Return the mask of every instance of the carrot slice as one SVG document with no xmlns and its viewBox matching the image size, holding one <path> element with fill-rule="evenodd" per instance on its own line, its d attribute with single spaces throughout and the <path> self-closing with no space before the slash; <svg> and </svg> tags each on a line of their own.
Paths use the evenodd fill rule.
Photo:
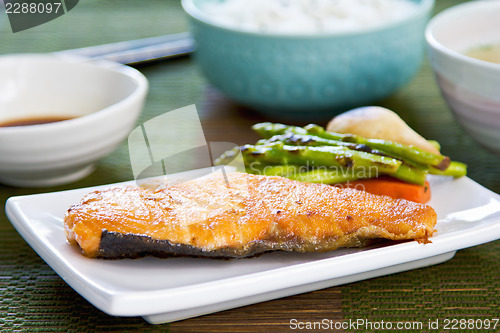
<svg viewBox="0 0 500 333">
<path fill-rule="evenodd" d="M 380 177 L 378 178 L 366 179 L 347 182 L 335 185 L 343 188 L 347 187 L 365 191 L 373 194 L 382 195 L 386 195 L 396 199 L 404 199 L 420 203 L 425 203 L 429 201 L 431 197 L 430 185 L 428 181 L 423 185 L 410 184 L 391 177 Z"/>
</svg>

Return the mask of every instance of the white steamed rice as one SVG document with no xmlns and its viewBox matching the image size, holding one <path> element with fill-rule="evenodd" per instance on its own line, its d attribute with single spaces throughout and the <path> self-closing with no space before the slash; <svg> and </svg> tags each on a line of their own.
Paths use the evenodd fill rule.
<svg viewBox="0 0 500 333">
<path fill-rule="evenodd" d="M 381 25 L 387 22 L 398 20 L 407 16 L 416 8 L 416 4 L 407 0 L 228 0 L 220 2 L 209 2 L 202 9 L 221 25 L 247 31 L 281 34 L 302 34 L 325 33 L 352 31 Z"/>
</svg>

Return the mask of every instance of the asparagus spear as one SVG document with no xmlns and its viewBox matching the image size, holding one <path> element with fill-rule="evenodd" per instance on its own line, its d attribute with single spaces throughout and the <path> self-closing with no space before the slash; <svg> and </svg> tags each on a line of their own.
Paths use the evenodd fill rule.
<svg viewBox="0 0 500 333">
<path fill-rule="evenodd" d="M 373 178 L 380 175 L 377 170 L 369 169 L 363 169 L 336 167 L 332 168 L 322 167 L 317 167 L 310 169 L 303 166 L 295 165 L 267 165 L 264 163 L 258 163 L 256 162 L 249 165 L 246 172 L 257 174 L 271 176 L 280 176 L 300 181 L 316 183 L 331 184 L 339 183 L 361 179 Z M 411 167 L 403 164 L 398 169 L 398 170 L 390 175 L 403 181 L 423 185 L 425 182 L 427 173 L 422 170 L 415 170 Z"/>
<path fill-rule="evenodd" d="M 291 132 L 280 135 L 276 135 L 268 139 L 259 140 L 257 144 L 263 144 L 275 142 L 282 142 L 289 145 L 306 146 L 342 146 L 354 150 L 361 151 L 373 154 L 380 155 L 384 155 L 383 151 L 376 150 L 371 148 L 367 145 L 328 139 L 322 138 L 318 136 L 312 135 L 296 134 Z"/>
<path fill-rule="evenodd" d="M 430 143 L 439 151 L 441 150 L 441 146 L 440 143 L 434 140 L 426 140 Z"/>
<path fill-rule="evenodd" d="M 321 166 L 341 168 L 347 168 L 366 171 L 364 177 L 348 178 L 344 181 L 362 178 L 370 178 L 382 174 L 387 174 L 404 181 L 417 184 L 424 184 L 427 173 L 426 169 L 413 167 L 391 158 L 372 154 L 367 152 L 351 150 L 342 146 L 321 146 L 317 147 L 311 146 L 289 146 L 280 141 L 253 146 L 247 145 L 226 152 L 216 160 L 216 164 L 224 164 L 235 156 L 237 149 L 241 149 L 247 172 L 269 175 L 279 175 L 290 179 L 289 173 L 298 174 L 297 170 L 292 167 L 286 169 L 283 165 L 293 165 L 310 167 Z M 320 182 L 330 183 L 329 179 L 344 179 L 345 175 L 335 175 L 334 170 L 327 172 L 314 171 L 315 177 L 308 174 L 301 178 L 312 178 L 317 177 L 321 178 Z M 280 164 L 273 169 L 273 165 Z"/>
<path fill-rule="evenodd" d="M 411 163 L 416 163 L 435 166 L 440 169 L 445 169 L 449 163 L 449 158 L 445 156 L 433 154 L 419 149 L 415 147 L 409 146 L 394 142 L 375 139 L 368 139 L 354 135 L 348 134 L 341 134 L 332 132 L 328 132 L 322 127 L 317 125 L 311 124 L 304 127 L 290 126 L 281 124 L 265 123 L 259 123 L 252 127 L 256 132 L 264 138 L 269 139 L 275 135 L 279 135 L 287 133 L 291 133 L 303 135 L 314 135 L 320 138 L 357 144 L 363 144 L 373 149 L 379 150 L 390 156 L 407 160 Z"/>
<path fill-rule="evenodd" d="M 397 172 L 388 175 L 401 180 L 405 182 L 410 183 L 421 185 L 425 184 L 427 174 L 428 174 L 427 170 L 416 168 L 407 164 L 403 163 L 396 171 Z"/>
<path fill-rule="evenodd" d="M 305 129 L 311 134 L 315 134 L 321 137 L 332 139 L 342 140 L 348 142 L 352 142 L 360 144 L 364 144 L 372 148 L 381 150 L 392 156 L 408 160 L 416 163 L 427 164 L 443 170 L 449 165 L 450 159 L 446 156 L 442 155 L 438 155 L 424 151 L 416 147 L 404 145 L 396 142 L 388 141 L 377 139 L 368 139 L 354 135 L 349 135 L 327 132 L 323 127 L 312 124 L 306 126 Z"/>
<path fill-rule="evenodd" d="M 246 145 L 241 148 L 245 163 L 260 162 L 264 162 L 274 164 L 291 164 L 311 166 L 343 167 L 366 168 L 374 168 L 381 173 L 393 173 L 397 171 L 402 162 L 392 158 L 388 157 L 371 154 L 365 152 L 352 150 L 345 147 L 319 146 L 321 147 L 297 146 L 292 146 L 286 145 L 281 142 L 278 142 L 265 145 Z"/>
<path fill-rule="evenodd" d="M 252 129 L 259 134 L 262 138 L 267 139 L 271 138 L 273 136 L 288 133 L 302 134 L 307 135 L 308 131 L 301 127 L 284 125 L 284 124 L 264 122 L 265 123 L 259 123 L 252 125 Z"/>
<path fill-rule="evenodd" d="M 309 169 L 303 166 L 295 165 L 268 165 L 261 163 L 256 163 L 250 165 L 246 172 L 262 175 L 273 176 L 280 176 L 295 180 L 314 183 L 333 184 L 365 178 L 372 178 L 377 176 L 376 172 L 371 172 L 364 169 L 345 168 L 335 167 L 337 168 L 320 167 Z"/>
<path fill-rule="evenodd" d="M 447 169 L 445 170 L 440 170 L 436 168 L 430 167 L 428 170 L 429 173 L 435 175 L 450 176 L 458 178 L 459 177 L 465 176 L 467 173 L 467 168 L 466 164 L 459 162 L 455 161 L 451 161 Z"/>
</svg>

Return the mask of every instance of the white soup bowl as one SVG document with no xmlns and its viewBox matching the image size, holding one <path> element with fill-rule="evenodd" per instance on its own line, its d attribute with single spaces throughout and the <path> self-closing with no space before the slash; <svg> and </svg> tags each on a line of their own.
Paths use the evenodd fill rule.
<svg viewBox="0 0 500 333">
<path fill-rule="evenodd" d="M 429 23 L 426 29 L 426 39 L 428 44 L 429 58 L 442 94 L 457 120 L 470 135 L 480 144 L 491 151 L 500 154 L 500 64 L 476 59 L 465 55 L 469 50 L 491 44 L 500 44 L 500 1 L 472 1 L 449 8 L 436 15 Z"/>
</svg>

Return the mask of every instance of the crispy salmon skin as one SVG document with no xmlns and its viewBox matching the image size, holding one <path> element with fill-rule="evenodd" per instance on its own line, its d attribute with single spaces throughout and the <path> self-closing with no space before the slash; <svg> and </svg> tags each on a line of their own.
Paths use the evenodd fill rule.
<svg viewBox="0 0 500 333">
<path fill-rule="evenodd" d="M 350 247 L 361 246 L 371 239 L 410 240 L 414 239 L 425 242 L 433 234 L 436 221 L 436 212 L 429 206 L 401 199 L 397 200 L 352 189 L 341 189 L 333 186 L 301 182 L 279 177 L 263 176 L 234 172 L 226 175 L 214 174 L 186 182 L 157 189 L 148 189 L 137 186 L 125 186 L 96 191 L 87 195 L 78 203 L 70 207 L 64 219 L 66 236 L 70 243 L 77 243 L 85 256 L 104 258 L 133 258 L 148 255 L 163 257 L 182 255 L 233 258 L 239 258 L 273 250 L 297 251 L 301 252 L 334 250 L 339 247 Z"/>
</svg>

